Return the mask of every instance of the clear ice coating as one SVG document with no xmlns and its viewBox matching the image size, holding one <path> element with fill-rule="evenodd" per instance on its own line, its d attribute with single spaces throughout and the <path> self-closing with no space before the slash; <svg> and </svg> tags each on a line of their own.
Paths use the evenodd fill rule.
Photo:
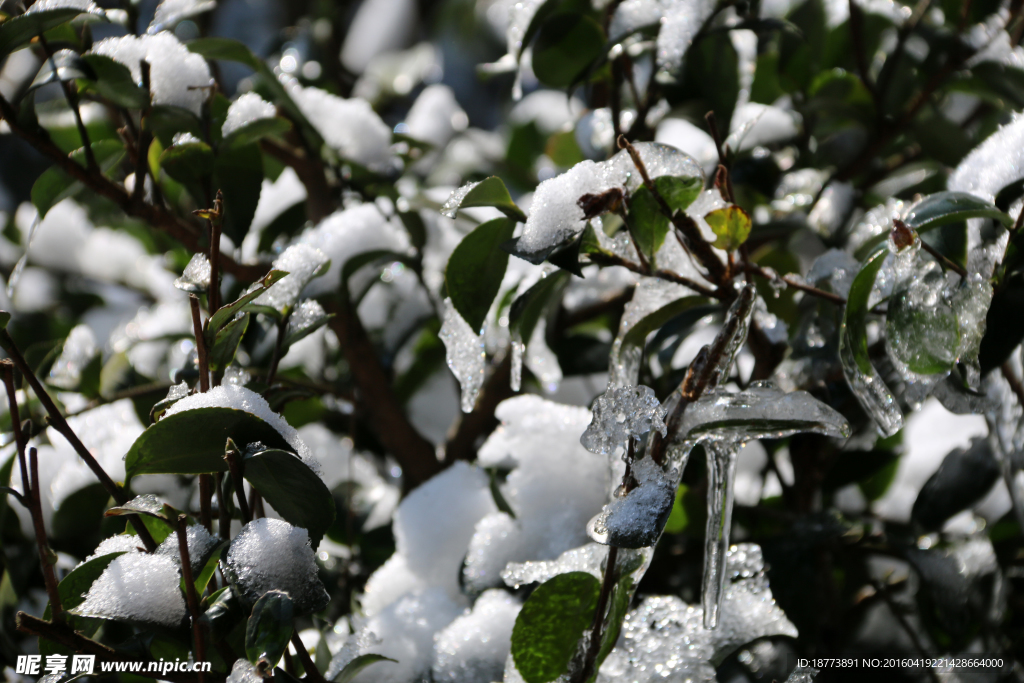
<svg viewBox="0 0 1024 683">
<path fill-rule="evenodd" d="M 725 559 L 726 581 L 720 613 L 719 628 L 712 630 L 704 629 L 703 608 L 686 604 L 676 596 L 655 596 L 647 598 L 626 616 L 619 642 L 600 669 L 598 683 L 627 680 L 633 683 L 652 683 L 665 680 L 716 683 L 715 667 L 740 646 L 760 638 L 775 636 L 797 637 L 797 630 L 774 601 L 765 575 L 760 546 L 744 543 L 730 547 Z"/>
<path fill-rule="evenodd" d="M 472 412 L 483 384 L 486 358 L 483 335 L 473 331 L 454 307 L 449 297 L 444 300 L 445 310 L 443 324 L 439 335 L 446 348 L 447 364 L 460 383 L 461 391 L 461 409 L 467 413 Z"/>
<path fill-rule="evenodd" d="M 600 579 L 607 559 L 608 546 L 589 542 L 587 545 L 565 551 L 553 560 L 540 560 L 521 562 L 510 562 L 501 573 L 501 577 L 505 584 L 515 589 L 533 583 L 542 583 L 557 575 L 575 571 L 587 572 Z"/>
<path fill-rule="evenodd" d="M 307 531 L 278 519 L 261 518 L 247 523 L 232 541 L 227 556 L 225 570 L 244 601 L 252 604 L 269 590 L 282 590 L 290 594 L 296 614 L 309 614 L 323 609 L 329 603 L 329 596 L 318 579 L 317 568 Z"/>
<path fill-rule="evenodd" d="M 72 329 L 64 344 L 61 354 L 51 367 L 49 379 L 49 383 L 62 388 L 71 389 L 77 388 L 81 380 L 81 373 L 89 363 L 99 352 L 95 336 L 90 327 L 84 324 L 79 324 Z"/>
<path fill-rule="evenodd" d="M 454 190 L 442 206 L 440 211 L 442 215 L 452 219 L 456 218 L 457 214 L 462 202 L 471 190 L 477 186 L 480 182 L 469 182 Z"/>
<path fill-rule="evenodd" d="M 284 278 L 275 283 L 256 299 L 255 303 L 281 310 L 286 307 L 294 305 L 303 289 L 310 281 L 319 274 L 329 259 L 318 249 L 303 242 L 290 247 L 274 260 L 272 268 L 289 273 Z"/>
<path fill-rule="evenodd" d="M 811 266 L 806 278 L 809 283 L 818 286 L 826 282 L 830 291 L 842 297 L 847 297 L 854 278 L 859 269 L 859 262 L 842 249 L 830 249 L 818 257 Z"/>
<path fill-rule="evenodd" d="M 229 107 L 225 121 L 222 127 L 222 136 L 226 138 L 231 134 L 249 124 L 261 119 L 274 118 L 276 111 L 275 106 L 261 97 L 256 93 L 250 91 L 239 96 Z"/>
<path fill-rule="evenodd" d="M 618 449 L 625 446 L 628 439 L 638 440 L 645 434 L 653 430 L 666 436 L 666 427 L 663 421 L 666 413 L 650 387 L 641 385 L 616 388 L 610 388 L 596 400 L 593 409 L 593 419 L 581 438 L 581 444 L 591 452 L 610 456 Z"/>
<path fill-rule="evenodd" d="M 670 466 L 668 472 L 649 457 L 645 457 L 632 462 L 631 476 L 637 484 L 624 495 L 618 495 L 597 515 L 588 523 L 587 530 L 591 538 L 600 543 L 626 548 L 641 548 L 654 545 L 658 540 L 671 511 L 680 474 L 679 470 Z"/>
<path fill-rule="evenodd" d="M 129 552 L 114 559 L 90 587 L 85 599 L 73 612 L 82 616 L 119 620 L 146 625 L 157 625 L 174 628 L 180 626 L 186 615 L 186 607 L 183 593 L 180 588 L 180 569 L 169 557 L 145 553 Z"/>
<path fill-rule="evenodd" d="M 176 400 L 187 397 L 191 389 L 185 380 L 176 385 L 172 385 L 168 390 L 166 399 L 172 400 Z"/>
<path fill-rule="evenodd" d="M 702 605 L 704 613 L 704 627 L 710 629 L 717 628 L 722 597 L 725 585 L 725 560 L 729 542 L 733 507 L 736 460 L 740 444 L 734 441 L 708 441 L 704 445 L 707 456 L 708 486 L 706 535 L 705 540 L 705 561 L 702 591 Z"/>
<path fill-rule="evenodd" d="M 211 276 L 211 265 L 206 254 L 201 252 L 193 255 L 180 277 L 175 280 L 174 284 L 177 288 L 190 293 L 204 293 L 210 284 Z"/>
</svg>

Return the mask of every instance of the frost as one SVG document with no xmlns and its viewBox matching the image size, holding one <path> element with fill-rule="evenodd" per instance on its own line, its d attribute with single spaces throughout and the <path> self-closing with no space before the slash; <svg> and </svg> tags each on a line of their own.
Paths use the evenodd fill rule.
<svg viewBox="0 0 1024 683">
<path fill-rule="evenodd" d="M 66 339 L 61 354 L 51 367 L 49 379 L 49 383 L 62 388 L 73 389 L 78 387 L 81 381 L 82 372 L 99 352 L 94 334 L 87 325 L 81 324 L 73 328 Z"/>
<path fill-rule="evenodd" d="M 287 248 L 273 263 L 272 268 L 289 273 L 269 288 L 255 300 L 256 304 L 272 307 L 281 310 L 295 303 L 303 289 L 322 269 L 329 259 L 319 250 L 307 244 L 299 243 Z"/>
<path fill-rule="evenodd" d="M 190 260 L 180 277 L 175 280 L 174 284 L 177 288 L 190 293 L 204 293 L 210 284 L 211 276 L 211 265 L 205 253 L 196 253 Z"/>
<path fill-rule="evenodd" d="M 220 540 L 210 535 L 208 531 L 201 524 L 194 524 L 187 527 L 186 533 L 190 563 L 193 576 L 197 576 L 204 566 L 210 555 L 219 544 Z M 173 531 L 158 547 L 155 552 L 156 555 L 171 558 L 180 569 L 181 563 L 181 558 L 177 531 Z"/>
<path fill-rule="evenodd" d="M 238 97 L 229 107 L 226 118 L 221 131 L 224 138 L 247 125 L 261 119 L 272 119 L 276 113 L 276 107 L 271 103 L 266 101 L 255 92 L 247 92 Z"/>
<path fill-rule="evenodd" d="M 515 514 L 514 519 L 504 512 L 493 512 L 477 522 L 463 571 L 464 583 L 470 590 L 480 591 L 500 584 L 502 572 L 510 562 L 553 560 L 565 551 L 582 546 L 588 541 L 585 529 L 587 521 L 602 509 L 612 485 L 607 458 L 594 455 L 580 445 L 580 436 L 591 421 L 590 410 L 557 404 L 535 396 L 525 395 L 506 400 L 497 406 L 496 417 L 503 423 L 488 438 L 477 454 L 481 467 L 514 468 L 500 487 L 501 494 Z"/>
<path fill-rule="evenodd" d="M 114 559 L 90 588 L 83 602 L 73 610 L 78 615 L 108 619 L 123 620 L 141 624 L 159 625 L 173 628 L 179 626 L 186 615 L 185 600 L 180 588 L 180 571 L 173 561 L 166 557 L 141 553 L 128 553 Z"/>
<path fill-rule="evenodd" d="M 244 659 L 236 660 L 228 677 L 226 683 L 261 683 L 264 679 L 259 674 L 251 663 Z"/>
<path fill-rule="evenodd" d="M 630 475 L 637 484 L 623 495 L 618 494 L 603 510 L 588 523 L 587 529 L 591 538 L 600 543 L 627 548 L 640 548 L 654 545 L 659 537 L 671 511 L 680 474 L 679 469 L 673 468 L 667 471 L 648 457 L 634 461 L 631 465 Z"/>
<path fill-rule="evenodd" d="M 394 160 L 390 150 L 392 134 L 389 128 L 366 101 L 358 98 L 344 99 L 315 87 L 303 87 L 295 85 L 289 90 L 298 107 L 327 143 L 346 159 L 360 164 L 374 171 L 387 171 Z"/>
<path fill-rule="evenodd" d="M 506 658 L 509 656 L 511 632 L 522 604 L 504 590 L 492 589 L 481 594 L 470 611 L 457 618 L 436 636 L 433 682 L 449 681 L 455 683 L 476 683 L 484 681 L 496 681 L 501 678 Z"/>
<path fill-rule="evenodd" d="M 276 519 L 261 518 L 246 524 L 231 543 L 225 567 L 233 584 L 238 586 L 240 598 L 251 604 L 269 590 L 283 590 L 291 596 L 297 614 L 309 614 L 323 609 L 330 600 L 317 576 L 317 567 L 307 531 Z"/>
<path fill-rule="evenodd" d="M 289 317 L 286 336 L 290 337 L 305 333 L 312 328 L 316 328 L 324 322 L 327 316 L 321 304 L 317 300 L 309 299 L 304 301 L 295 308 Z"/>
<path fill-rule="evenodd" d="M 446 357 L 448 366 L 459 381 L 461 389 L 461 407 L 463 412 L 468 413 L 473 411 L 484 380 L 486 354 L 482 335 L 472 330 L 455 308 L 449 297 L 444 300 L 445 310 L 443 324 L 439 335 L 446 348 Z"/>
<path fill-rule="evenodd" d="M 455 219 L 462 202 L 471 190 L 481 183 L 480 182 L 470 182 L 463 185 L 453 191 L 440 210 L 441 214 L 448 218 Z"/>
<path fill-rule="evenodd" d="M 581 438 L 581 444 L 591 452 L 611 456 L 618 448 L 624 447 L 629 437 L 638 440 L 652 429 L 666 436 L 666 427 L 663 421 L 666 411 L 654 395 L 653 389 L 642 385 L 612 388 L 596 399 L 593 410 L 593 420 Z"/>
<path fill-rule="evenodd" d="M 163 0 L 156 8 L 154 17 L 147 30 L 148 34 L 154 34 L 166 29 L 172 28 L 180 21 L 214 9 L 216 5 L 216 0 Z"/>
<path fill-rule="evenodd" d="M 728 579 L 723 598 L 719 628 L 712 630 L 704 629 L 703 609 L 688 605 L 676 596 L 658 596 L 646 598 L 638 607 L 627 614 L 619 642 L 600 670 L 599 683 L 609 683 L 614 680 L 628 680 L 641 683 L 669 680 L 715 681 L 715 667 L 737 648 L 759 638 L 782 635 L 796 638 L 797 630 L 774 601 L 764 571 L 760 547 L 754 544 L 745 543 L 731 547 L 726 558 Z"/>
<path fill-rule="evenodd" d="M 209 88 L 213 83 L 208 64 L 200 55 L 192 53 L 171 33 L 162 32 L 157 34 L 138 37 L 130 35 L 102 40 L 94 45 L 92 52 L 107 56 L 129 68 L 136 83 L 142 85 L 140 61 L 144 60 L 150 64 L 150 81 L 154 103 L 185 108 L 200 117 L 203 102 L 207 99 Z"/>
<path fill-rule="evenodd" d="M 164 419 L 181 412 L 210 407 L 224 407 L 245 411 L 261 419 L 277 431 L 295 451 L 301 459 L 312 467 L 316 471 L 320 471 L 311 460 L 309 450 L 303 442 L 298 433 L 282 416 L 272 410 L 266 400 L 260 395 L 244 387 L 235 385 L 222 385 L 207 392 L 194 394 L 175 403 L 164 413 Z"/>
</svg>

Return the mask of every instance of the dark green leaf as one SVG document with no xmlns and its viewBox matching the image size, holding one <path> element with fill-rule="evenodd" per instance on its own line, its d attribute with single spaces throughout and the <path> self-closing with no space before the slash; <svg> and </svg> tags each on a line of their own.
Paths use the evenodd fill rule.
<svg viewBox="0 0 1024 683">
<path fill-rule="evenodd" d="M 223 145 L 229 148 L 235 148 L 254 143 L 266 137 L 282 135 L 291 129 L 291 125 L 288 120 L 280 117 L 273 117 L 254 120 L 229 134 L 223 141 Z"/>
<path fill-rule="evenodd" d="M 542 25 L 533 49 L 532 64 L 534 72 L 539 80 L 546 85 L 556 88 L 568 87 L 577 82 L 582 74 L 602 55 L 605 40 L 603 31 L 598 23 L 588 16 L 575 13 L 562 13 L 552 17 Z"/>
<path fill-rule="evenodd" d="M 735 251 L 748 239 L 752 226 L 751 217 L 741 208 L 734 205 L 709 212 L 704 218 L 717 237 L 713 246 L 726 251 Z"/>
<path fill-rule="evenodd" d="M 523 606 L 516 619 L 511 638 L 511 651 L 517 669 L 527 683 L 548 683 L 566 672 L 584 632 L 592 624 L 600 590 L 600 582 L 587 572 L 568 572 L 554 577 L 537 588 Z"/>
<path fill-rule="evenodd" d="M 308 322 L 301 327 L 297 328 L 290 324 L 288 325 L 286 335 L 282 344 L 286 349 L 295 343 L 308 336 L 328 323 L 335 314 L 327 314 Z"/>
<path fill-rule="evenodd" d="M 456 309 L 473 330 L 480 330 L 503 280 L 508 262 L 508 253 L 501 249 L 501 244 L 510 239 L 516 224 L 514 220 L 507 218 L 498 218 L 482 224 L 466 235 L 452 253 L 445 272 L 445 279 L 448 295 Z"/>
<path fill-rule="evenodd" d="M 165 150 L 159 157 L 159 165 L 171 178 L 188 186 L 194 184 L 198 186 L 208 180 L 213 173 L 214 155 L 212 149 L 204 142 L 199 141 L 174 145 Z"/>
<path fill-rule="evenodd" d="M 287 450 L 291 448 L 278 431 L 257 416 L 241 410 L 222 407 L 207 407 L 182 412 L 166 417 L 145 430 L 133 444 L 126 457 L 126 471 L 128 479 L 140 474 L 162 473 L 175 474 L 195 474 L 227 471 L 224 459 L 225 445 L 228 438 L 243 446 L 259 441 L 271 448 L 281 448 Z"/>
<path fill-rule="evenodd" d="M 272 270 L 258 282 L 252 291 L 245 294 L 235 301 L 218 309 L 208 320 L 205 333 L 207 343 L 211 344 L 219 331 L 233 319 L 244 307 L 262 294 L 268 288 L 286 275 L 286 271 Z"/>
<path fill-rule="evenodd" d="M 292 600 L 286 592 L 273 590 L 266 593 L 256 601 L 246 627 L 245 645 L 247 658 L 255 665 L 263 658 L 272 666 L 276 665 L 283 655 L 289 644 L 294 627 L 294 617 Z"/>
<path fill-rule="evenodd" d="M 975 438 L 969 448 L 957 448 L 947 454 L 939 468 L 925 483 L 921 489 L 913 506 L 911 520 L 922 525 L 927 530 L 940 530 L 947 519 L 973 505 L 988 493 L 1001 476 L 1001 469 L 987 440 Z"/>
<path fill-rule="evenodd" d="M 1017 273 L 996 290 L 986 318 L 986 328 L 979 352 L 979 360 L 983 374 L 1001 366 L 1024 339 L 1024 315 L 1020 315 L 1024 308 L 1024 274 Z"/>
<path fill-rule="evenodd" d="M 31 199 L 41 218 L 56 204 L 65 199 L 73 196 L 83 189 L 83 185 L 56 165 L 43 172 L 32 186 Z M 124 147 L 118 140 L 99 140 L 90 145 L 97 162 L 105 172 L 116 166 L 124 156 Z M 71 153 L 70 158 L 84 168 L 86 164 L 84 147 Z"/>
<path fill-rule="evenodd" d="M 27 45 L 35 37 L 83 13 L 82 9 L 65 7 L 26 13 L 9 19 L 0 24 L 0 61 L 12 52 Z"/>
<path fill-rule="evenodd" d="M 92 585 L 114 559 L 126 553 L 117 552 L 99 556 L 76 567 L 59 582 L 58 591 L 62 606 L 67 613 L 73 610 L 81 604 Z M 70 613 L 67 617 L 70 626 L 86 637 L 92 637 L 103 623 L 101 619 L 84 617 Z M 58 645 L 44 638 L 39 638 L 40 654 L 62 654 L 69 655 L 73 652 L 66 647 Z M 48 621 L 52 618 L 51 606 L 48 602 L 42 617 Z"/>
<path fill-rule="evenodd" d="M 153 105 L 143 120 L 144 128 L 152 132 L 164 149 L 171 148 L 175 135 L 179 133 L 188 133 L 201 140 L 205 140 L 204 127 L 198 117 L 190 110 L 175 106 L 163 105 Z"/>
<path fill-rule="evenodd" d="M 705 297 L 687 296 L 676 300 L 658 309 L 642 318 L 629 330 L 623 338 L 622 347 L 635 346 L 642 346 L 648 334 L 656 330 L 675 317 L 691 309 L 708 306 L 712 302 Z"/>
<path fill-rule="evenodd" d="M 262 157 L 259 148 L 256 144 L 233 146 L 226 145 L 219 149 L 214 166 L 214 185 L 224 193 L 224 217 L 223 232 L 236 243 L 240 245 L 251 224 L 259 200 L 263 177 Z"/>
<path fill-rule="evenodd" d="M 301 460 L 291 453 L 279 450 L 266 450 L 244 458 L 244 477 L 281 516 L 292 525 L 307 529 L 312 546 L 315 550 L 325 532 L 334 522 L 336 511 L 333 496 L 322 480 Z"/>
<path fill-rule="evenodd" d="M 695 200 L 702 190 L 703 183 L 700 177 L 680 177 L 667 175 L 653 178 L 654 187 L 673 211 L 683 211 Z"/>
<path fill-rule="evenodd" d="M 542 279 L 513 301 L 509 315 L 509 328 L 521 341 L 528 342 L 537 324 L 552 298 L 557 294 L 566 283 L 569 277 L 568 273 L 564 271 L 558 271 Z"/>
<path fill-rule="evenodd" d="M 230 541 L 224 541 L 216 547 L 207 560 L 203 568 L 194 579 L 194 584 L 197 595 L 202 595 L 205 591 L 218 566 L 222 552 L 226 550 L 230 545 Z"/>
<path fill-rule="evenodd" d="M 334 683 L 350 683 L 364 669 L 374 663 L 385 661 L 397 663 L 398 661 L 381 655 L 373 654 L 365 654 L 357 657 L 350 661 L 334 679 Z"/>
<path fill-rule="evenodd" d="M 131 109 L 140 109 L 146 107 L 149 101 L 149 97 L 145 90 L 137 85 L 132 77 L 129 69 L 125 66 L 104 55 L 96 54 L 87 54 L 82 56 L 83 61 L 89 66 L 93 73 L 91 77 L 85 79 L 82 85 L 87 90 L 92 91 L 116 105 Z"/>
<path fill-rule="evenodd" d="M 972 218 L 989 218 L 999 221 L 1006 227 L 1012 226 L 1013 220 L 1009 215 L 1001 211 L 992 203 L 970 194 L 962 192 L 940 192 L 925 197 L 909 208 L 904 223 L 921 233 L 939 226 Z"/>
<path fill-rule="evenodd" d="M 245 314 L 238 318 L 234 319 L 217 332 L 213 343 L 209 351 L 209 363 L 211 371 L 222 371 L 230 365 L 234 358 L 241 340 L 249 324 L 250 314 Z"/>
<path fill-rule="evenodd" d="M 505 213 L 508 217 L 519 222 L 525 222 L 526 216 L 518 206 L 513 202 L 503 181 L 498 176 L 491 176 L 476 184 L 465 196 L 454 210 L 476 207 L 494 207 Z"/>
<path fill-rule="evenodd" d="M 662 245 L 669 229 L 669 217 L 662 212 L 658 203 L 653 194 L 647 187 L 643 185 L 631 195 L 629 202 L 629 227 L 637 246 L 648 262 L 653 262 L 655 255 Z"/>
</svg>

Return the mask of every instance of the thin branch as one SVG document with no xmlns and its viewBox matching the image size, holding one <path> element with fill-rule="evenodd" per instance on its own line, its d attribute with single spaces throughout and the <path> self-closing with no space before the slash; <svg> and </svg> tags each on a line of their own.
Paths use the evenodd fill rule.
<svg viewBox="0 0 1024 683">
<path fill-rule="evenodd" d="M 209 533 L 213 534 L 212 519 L 212 505 L 213 483 L 213 475 L 207 474 L 199 474 L 200 502 L 200 521 Z"/>
<path fill-rule="evenodd" d="M 41 504 L 37 449 L 33 447 L 28 450 L 31 476 L 31 488 L 25 492 L 31 504 L 31 514 L 33 521 L 38 550 L 45 586 L 50 602 L 53 620 L 58 622 L 63 621 L 63 607 L 51 558 L 53 554 L 48 545 Z"/>
<path fill-rule="evenodd" d="M 327 683 L 322 674 L 320 673 L 305 647 L 296 631 L 292 634 L 291 643 L 295 646 L 298 656 L 301 661 L 306 673 L 306 678 L 311 680 L 315 683 Z"/>
<path fill-rule="evenodd" d="M 202 629 L 202 623 L 200 618 L 202 614 L 195 588 L 188 545 L 187 526 L 187 515 L 179 514 L 177 521 L 177 535 L 183 580 L 185 584 L 186 599 L 191 618 L 195 643 L 195 650 L 196 660 L 200 662 L 206 661 L 206 649 Z M 204 674 L 200 672 L 198 676 L 199 683 L 204 683 Z"/>
<path fill-rule="evenodd" d="M 266 381 L 268 386 L 272 385 L 283 353 L 283 343 L 287 328 L 290 311 L 289 315 L 283 316 L 277 325 L 277 331 L 273 353 Z"/>
<path fill-rule="evenodd" d="M 666 269 L 648 270 L 641 265 L 628 260 L 616 254 L 602 253 L 600 254 L 591 254 L 590 258 L 592 262 L 604 265 L 617 265 L 639 274 L 664 280 L 685 286 L 706 297 L 719 299 L 723 298 L 722 293 L 710 287 Z"/>
<path fill-rule="evenodd" d="M 230 525 L 231 519 L 229 515 L 228 504 L 225 494 L 225 487 L 223 474 L 218 472 L 213 476 L 218 498 L 218 534 L 222 539 L 226 540 L 230 538 Z"/>
<path fill-rule="evenodd" d="M 966 278 L 968 274 L 964 268 L 941 253 L 922 239 L 920 241 L 922 249 L 934 257 L 945 267 L 957 273 L 962 278 Z"/>
<path fill-rule="evenodd" d="M 235 491 L 238 507 L 241 513 L 243 524 L 247 523 L 252 520 L 251 512 L 245 497 L 242 471 L 243 467 L 239 453 L 231 442 L 226 450 L 224 457 L 228 465 L 233 487 Z"/>
<path fill-rule="evenodd" d="M 38 38 L 50 64 L 54 76 L 60 84 L 70 109 L 72 110 L 86 158 L 87 168 L 95 172 L 99 172 L 99 167 L 92 149 L 89 135 L 81 115 L 77 93 L 68 81 L 61 79 L 58 74 L 58 69 L 54 60 L 52 52 L 43 34 L 39 34 Z"/>
<path fill-rule="evenodd" d="M 209 249 L 208 256 L 211 268 L 210 283 L 208 291 L 208 306 L 211 317 L 220 307 L 220 239 L 224 212 L 223 193 L 218 189 L 212 208 L 205 210 L 198 210 L 193 213 L 204 217 L 208 221 L 209 229 Z"/>
<path fill-rule="evenodd" d="M 8 331 L 0 329 L 0 345 L 24 376 L 49 416 L 51 425 L 65 438 L 99 480 L 101 484 L 111 497 L 120 505 L 127 503 L 130 498 L 125 491 L 110 478 L 72 429 L 17 348 Z M 129 519 L 147 550 L 152 553 L 156 548 L 156 544 L 148 530 L 137 515 L 130 515 Z"/>
<path fill-rule="evenodd" d="M 199 375 L 200 393 L 208 392 L 210 388 L 208 357 L 202 323 L 198 297 L 194 294 L 190 294 L 189 299 L 199 366 Z"/>
<path fill-rule="evenodd" d="M 788 276 L 776 276 L 788 286 L 816 297 L 830 302 L 840 306 L 845 306 L 847 302 L 845 298 L 830 292 L 825 291 L 798 281 Z M 745 267 L 745 271 L 773 281 L 774 277 L 762 268 L 754 264 L 748 264 Z"/>
</svg>

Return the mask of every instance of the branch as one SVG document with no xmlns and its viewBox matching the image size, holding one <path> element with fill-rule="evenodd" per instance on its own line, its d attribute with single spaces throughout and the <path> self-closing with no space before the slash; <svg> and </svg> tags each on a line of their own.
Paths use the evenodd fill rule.
<svg viewBox="0 0 1024 683">
<path fill-rule="evenodd" d="M 200 662 L 206 661 L 205 643 L 203 638 L 201 616 L 198 599 L 195 588 L 187 537 L 187 515 L 179 514 L 177 521 L 177 537 L 183 578 L 185 585 L 187 603 L 191 618 L 195 643 L 195 650 L 196 660 Z M 199 683 L 204 683 L 204 673 L 198 673 Z"/>
<path fill-rule="evenodd" d="M 202 323 L 198 297 L 194 294 L 190 294 L 189 299 L 199 366 L 199 376 L 200 392 L 204 393 L 208 391 L 210 387 L 208 357 Z"/>
<path fill-rule="evenodd" d="M 597 253 L 589 255 L 592 262 L 604 265 L 617 265 L 644 276 L 653 277 L 685 286 L 706 297 L 719 299 L 723 298 L 722 293 L 710 287 L 666 269 L 648 270 L 641 265 L 628 260 L 616 254 L 606 253 Z"/>
<path fill-rule="evenodd" d="M 239 453 L 230 439 L 224 457 L 228 465 L 233 487 L 235 490 L 237 503 L 242 516 L 242 521 L 243 525 L 252 520 L 250 509 L 245 498 L 242 471 L 242 465 Z"/>
<path fill-rule="evenodd" d="M 322 674 L 320 673 L 301 640 L 296 630 L 291 637 L 291 641 L 295 648 L 305 670 L 306 678 L 316 683 L 327 683 Z"/>
<path fill-rule="evenodd" d="M 793 279 L 788 276 L 776 276 L 790 287 L 830 302 L 840 306 L 845 306 L 847 302 L 845 298 L 830 292 L 825 291 L 798 281 Z M 747 264 L 745 268 L 746 272 L 752 273 L 766 279 L 771 280 L 776 279 L 762 268 L 754 264 Z"/>
</svg>

